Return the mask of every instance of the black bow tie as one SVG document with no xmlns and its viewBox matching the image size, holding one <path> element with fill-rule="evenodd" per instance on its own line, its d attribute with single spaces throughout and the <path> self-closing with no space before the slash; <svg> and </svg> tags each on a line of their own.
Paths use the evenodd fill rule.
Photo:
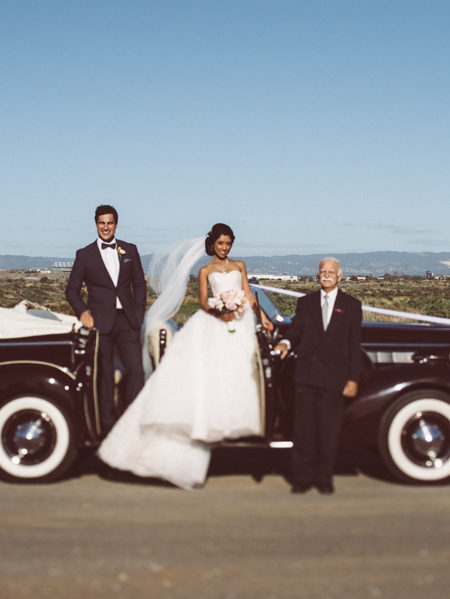
<svg viewBox="0 0 450 599">
<path fill-rule="evenodd" d="M 101 246 L 102 250 L 106 249 L 107 248 L 115 249 L 116 247 L 116 243 L 110 243 L 112 244 L 104 243 L 102 242 Z"/>
</svg>

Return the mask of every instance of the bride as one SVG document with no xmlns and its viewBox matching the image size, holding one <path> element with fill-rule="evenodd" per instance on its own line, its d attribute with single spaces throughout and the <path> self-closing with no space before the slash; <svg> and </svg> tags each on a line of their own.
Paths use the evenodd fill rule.
<svg viewBox="0 0 450 599">
<path fill-rule="evenodd" d="M 197 262 L 204 250 L 213 259 L 199 271 L 199 301 L 201 309 L 177 332 L 156 369 L 150 376 L 141 392 L 115 425 L 100 447 L 98 454 L 104 462 L 115 468 L 130 471 L 140 476 L 162 478 L 180 487 L 187 489 L 204 484 L 210 460 L 211 444 L 222 440 L 262 434 L 260 409 L 254 359 L 256 350 L 255 321 L 256 301 L 250 290 L 244 262 L 227 257 L 234 242 L 234 233 L 228 225 L 217 223 L 207 236 L 184 244 L 181 257 L 175 252 L 161 261 L 156 258 L 156 269 L 163 262 L 162 270 L 150 282 L 161 294 L 146 315 L 146 334 L 158 323 L 172 316 L 178 309 L 184 295 L 190 268 Z M 232 296 L 241 305 L 228 305 L 228 309 L 223 309 L 223 294 Z M 261 318 L 265 328 L 271 330 L 273 326 L 261 310 Z M 208 283 L 213 295 L 208 302 Z"/>
</svg>

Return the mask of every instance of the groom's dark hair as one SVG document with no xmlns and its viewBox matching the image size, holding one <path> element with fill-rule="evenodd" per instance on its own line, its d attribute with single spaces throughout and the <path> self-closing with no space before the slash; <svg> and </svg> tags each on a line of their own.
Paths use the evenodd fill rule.
<svg viewBox="0 0 450 599">
<path fill-rule="evenodd" d="M 101 205 L 96 208 L 95 215 L 95 220 L 96 224 L 98 221 L 98 217 L 104 215 L 108 214 L 112 214 L 116 225 L 118 224 L 118 214 L 116 210 L 113 206 L 109 205 Z"/>
</svg>

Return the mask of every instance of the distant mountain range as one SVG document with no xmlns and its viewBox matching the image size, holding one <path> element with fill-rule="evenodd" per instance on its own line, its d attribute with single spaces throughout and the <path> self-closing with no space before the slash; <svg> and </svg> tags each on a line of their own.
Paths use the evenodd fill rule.
<svg viewBox="0 0 450 599">
<path fill-rule="evenodd" d="M 420 253 L 388 251 L 381 252 L 351 253 L 333 254 L 340 261 L 344 275 L 368 275 L 381 276 L 385 274 L 397 274 L 425 276 L 426 271 L 430 271 L 436 274 L 450 274 L 450 252 L 432 253 L 433 252 Z M 296 255 L 265 257 L 246 257 L 245 261 L 249 272 L 282 273 L 303 276 L 316 275 L 319 261 L 325 256 L 322 254 L 310 254 L 306 255 Z"/>
<path fill-rule="evenodd" d="M 421 253 L 388 251 L 379 252 L 333 254 L 336 258 L 340 260 L 344 275 L 370 275 L 379 276 L 386 274 L 425 275 L 426 271 L 432 271 L 435 275 L 442 274 L 450 274 L 450 252 L 425 252 Z M 294 254 L 282 256 L 248 256 L 244 257 L 249 273 L 284 274 L 303 276 L 316 275 L 318 263 L 324 254 L 318 254 L 298 255 Z M 35 257 L 16 255 L 0 255 L 0 269 L 26 269 L 49 268 L 56 262 L 72 262 L 74 258 L 52 257 Z M 152 255 L 143 255 L 142 260 L 145 271 Z M 206 256 L 196 267 L 193 272 L 197 272 L 198 266 L 208 261 Z"/>
</svg>

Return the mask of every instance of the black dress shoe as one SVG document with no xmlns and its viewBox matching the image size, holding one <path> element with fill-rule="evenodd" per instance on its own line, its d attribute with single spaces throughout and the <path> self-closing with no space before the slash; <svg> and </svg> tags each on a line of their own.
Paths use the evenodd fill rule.
<svg viewBox="0 0 450 599">
<path fill-rule="evenodd" d="M 317 484 L 316 487 L 320 494 L 329 495 L 333 494 L 335 490 L 334 491 L 334 487 L 332 483 L 327 483 L 323 484 Z"/>
<path fill-rule="evenodd" d="M 312 488 L 312 484 L 302 483 L 292 484 L 291 492 L 297 494 L 301 494 L 305 493 Z"/>
</svg>

